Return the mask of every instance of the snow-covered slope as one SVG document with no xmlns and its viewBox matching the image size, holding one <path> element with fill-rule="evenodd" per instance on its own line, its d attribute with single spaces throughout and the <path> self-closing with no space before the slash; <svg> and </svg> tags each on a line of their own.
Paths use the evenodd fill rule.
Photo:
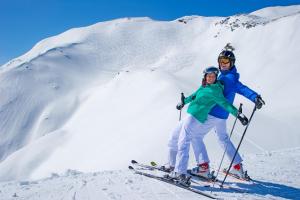
<svg viewBox="0 0 300 200">
<path fill-rule="evenodd" d="M 106 171 L 90 173 L 83 173 L 72 170 L 68 170 L 62 174 L 52 174 L 49 178 L 33 181 L 15 181 L 0 183 L 0 199 L 10 200 L 27 199 L 33 200 L 64 199 L 88 199 L 92 200 L 96 199 L 119 200 L 145 200 L 162 199 L 167 200 L 176 199 L 180 200 L 188 199 L 192 200 L 201 199 L 209 199 L 204 197 L 171 185 L 138 175 L 134 174 L 128 170 L 116 171 Z M 211 195 L 224 199 L 290 199 L 299 199 L 300 195 L 299 169 L 300 165 L 299 159 L 295 159 L 300 156 L 300 148 L 282 151 L 272 152 L 268 154 L 253 154 L 246 156 L 247 159 L 246 163 L 255 176 L 254 184 L 250 184 L 243 182 L 236 182 L 235 187 L 242 189 L 245 193 L 225 189 L 204 187 L 199 185 L 195 187 Z M 295 163 L 287 168 L 285 163 Z M 234 181 L 230 177 L 226 180 L 230 183 Z"/>
<path fill-rule="evenodd" d="M 300 21 L 299 6 L 276 8 L 279 14 L 275 14 L 274 8 L 269 8 L 246 15 L 231 16 L 226 18 L 191 16 L 168 22 L 156 21 L 146 18 L 127 18 L 98 23 L 87 27 L 72 29 L 56 36 L 43 40 L 22 56 L 0 67 L 0 90 L 1 94 L 0 105 L 0 180 L 8 180 L 38 178 L 47 176 L 53 172 L 61 173 L 68 169 L 74 169 L 87 172 L 92 171 L 120 169 L 126 168 L 128 161 L 133 158 L 143 161 L 156 160 L 163 163 L 166 159 L 167 141 L 171 131 L 177 123 L 179 114 L 175 107 L 182 91 L 187 95 L 196 90 L 201 81 L 203 69 L 208 65 L 216 65 L 216 58 L 226 43 L 230 42 L 236 49 L 237 67 L 241 75 L 241 81 L 262 95 L 267 105 L 256 113 L 241 150 L 242 154 L 253 153 L 264 153 L 269 151 L 300 146 L 300 137 L 297 123 L 300 119 L 300 96 L 297 91 L 299 70 L 297 57 L 300 52 Z M 212 163 L 217 164 L 222 153 L 212 133 L 206 139 Z M 245 115 L 249 115 L 254 105 L 242 97 L 238 97 L 235 102 L 236 106 L 243 102 Z M 238 140 L 243 127 L 239 126 L 234 134 L 234 142 Z"/>
</svg>

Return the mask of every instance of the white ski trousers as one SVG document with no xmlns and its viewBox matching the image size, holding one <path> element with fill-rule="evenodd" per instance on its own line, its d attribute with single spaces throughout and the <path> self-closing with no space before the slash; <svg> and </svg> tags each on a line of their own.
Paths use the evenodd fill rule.
<svg viewBox="0 0 300 200">
<path fill-rule="evenodd" d="M 222 119 L 209 115 L 207 119 L 204 123 L 199 122 L 198 120 L 191 115 L 188 114 L 186 118 L 180 121 L 173 132 L 168 144 L 169 149 L 169 153 L 168 158 L 169 165 L 175 167 L 175 172 L 183 174 L 186 174 L 188 166 L 189 156 L 189 152 L 190 144 L 191 142 L 193 147 L 195 158 L 198 165 L 205 162 L 209 162 L 207 151 L 205 145 L 203 141 L 205 135 L 212 129 L 214 129 L 220 144 L 225 151 L 226 147 L 226 153 L 231 161 L 233 157 L 236 149 L 230 140 L 226 128 L 226 120 Z M 242 163 L 241 155 L 237 154 L 235 159 L 234 164 Z"/>
</svg>

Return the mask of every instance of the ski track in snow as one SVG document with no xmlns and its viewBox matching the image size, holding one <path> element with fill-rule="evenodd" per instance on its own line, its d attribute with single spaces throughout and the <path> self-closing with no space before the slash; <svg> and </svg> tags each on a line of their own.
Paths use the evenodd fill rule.
<svg viewBox="0 0 300 200">
<path fill-rule="evenodd" d="M 108 171 L 89 173 L 83 173 L 70 170 L 61 175 L 54 174 L 48 178 L 32 181 L 20 181 L 4 182 L 0 183 L 0 200 L 20 200 L 28 199 L 33 200 L 38 199 L 83 200 L 94 200 L 98 199 L 109 200 L 157 200 L 162 199 L 166 200 L 203 199 L 207 198 L 157 180 L 134 174 L 130 170 Z M 254 180 L 253 184 L 240 181 L 228 177 L 227 182 L 232 184 L 236 187 L 245 191 L 245 193 L 238 192 L 233 190 L 207 187 L 196 185 L 193 186 L 208 194 L 214 195 L 219 198 L 228 199 L 300 199 L 300 174 L 298 171 L 300 164 L 299 158 L 300 154 L 300 147 L 294 149 L 274 152 L 270 152 L 266 154 L 253 154 L 245 156 L 245 164 L 250 174 Z M 220 173 L 219 179 L 221 180 L 225 176 Z M 162 172 L 149 172 L 158 174 Z M 282 159 L 285 162 L 277 162 Z"/>
</svg>

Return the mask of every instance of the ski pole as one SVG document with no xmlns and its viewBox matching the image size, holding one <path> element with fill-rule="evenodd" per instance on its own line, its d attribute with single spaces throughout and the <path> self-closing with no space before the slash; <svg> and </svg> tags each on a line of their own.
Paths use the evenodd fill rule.
<svg viewBox="0 0 300 200">
<path fill-rule="evenodd" d="M 181 110 L 183 109 L 180 109 L 179 121 L 181 121 Z"/>
<path fill-rule="evenodd" d="M 228 144 L 227 142 L 225 149 L 221 160 L 217 171 L 216 180 L 219 174 L 220 169 L 222 165 L 225 155 L 227 151 Z M 230 133 L 229 140 L 230 140 L 234 129 L 236 124 L 237 118 L 238 117 L 236 117 L 232 128 Z M 239 108 L 238 113 L 242 113 L 242 105 L 243 105 L 241 102 Z M 215 181 L 213 184 L 213 188 L 215 183 Z"/>
<path fill-rule="evenodd" d="M 184 106 L 184 100 L 185 98 L 184 93 L 181 93 L 181 101 Z M 181 117 L 182 107 L 180 110 L 179 121 L 181 121 Z"/>
<path fill-rule="evenodd" d="M 232 160 L 227 170 L 227 172 L 225 176 L 223 182 L 222 180 L 221 187 L 222 187 L 225 181 L 232 166 L 235 158 L 237 154 L 242 142 L 246 132 L 248 128 L 254 114 L 256 110 L 256 106 L 255 105 L 251 115 L 248 123 L 244 131 L 238 146 L 236 150 Z"/>
</svg>

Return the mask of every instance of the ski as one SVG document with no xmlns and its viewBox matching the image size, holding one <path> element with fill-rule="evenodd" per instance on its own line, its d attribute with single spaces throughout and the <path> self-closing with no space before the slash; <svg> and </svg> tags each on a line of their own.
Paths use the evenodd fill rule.
<svg viewBox="0 0 300 200">
<path fill-rule="evenodd" d="M 190 175 L 195 179 L 199 181 L 204 182 L 209 184 L 210 183 L 217 182 L 220 181 L 216 179 L 216 177 L 211 178 L 213 179 L 208 179 L 194 174 L 190 171 L 192 170 L 187 170 L 187 173 Z M 166 168 L 163 166 L 158 165 L 156 162 L 153 161 L 149 164 L 151 164 L 151 168 L 152 167 L 155 169 L 165 172 L 168 172 L 164 169 Z M 199 182 L 195 182 L 198 183 L 199 185 Z"/>
<path fill-rule="evenodd" d="M 163 169 L 165 168 L 162 168 L 155 166 L 143 164 L 140 163 L 135 160 L 131 160 L 131 164 L 132 164 L 139 167 L 143 169 L 152 170 L 157 170 L 165 172 L 167 172 Z"/>
<path fill-rule="evenodd" d="M 242 193 L 246 193 L 247 191 L 244 190 L 230 185 L 229 184 L 225 184 L 221 185 L 222 181 L 221 181 L 217 179 L 213 175 L 213 179 L 208 179 L 198 175 L 191 173 L 191 170 L 188 170 L 187 173 L 192 176 L 192 177 L 191 181 L 196 184 L 206 187 L 212 187 L 212 185 L 210 184 L 214 183 L 213 186 L 214 187 L 216 186 L 221 189 L 227 189 L 232 190 L 236 192 Z M 167 171 L 164 171 L 164 166 L 161 166 L 156 163 L 157 162 L 152 161 L 150 164 L 152 165 L 150 166 L 145 165 L 141 164 L 137 164 L 140 166 L 144 166 L 166 172 Z M 135 162 L 137 163 L 136 160 Z"/>
<path fill-rule="evenodd" d="M 136 161 L 137 160 L 133 160 L 130 162 L 134 165 L 139 167 L 139 170 L 149 170 L 151 171 L 156 170 L 161 171 L 167 173 L 168 173 L 170 172 L 166 170 L 164 166 L 159 166 L 154 163 L 156 162 L 151 162 L 151 165 L 142 164 Z M 193 180 L 190 181 L 198 185 L 205 187 L 210 187 L 210 185 L 205 183 L 206 182 L 200 182 Z"/>
<path fill-rule="evenodd" d="M 215 188 L 216 187 L 220 189 L 227 189 L 235 191 L 241 193 L 245 193 L 247 192 L 239 188 L 232 186 L 229 184 L 228 183 L 221 185 L 222 182 L 215 177 L 212 179 L 208 179 L 201 176 L 199 176 L 195 174 L 191 173 L 191 170 L 188 170 L 188 174 L 192 176 L 194 181 L 196 179 L 200 181 L 201 182 L 210 184 L 206 187 L 211 187 Z"/>
<path fill-rule="evenodd" d="M 129 166 L 129 169 L 133 171 L 136 175 L 137 174 L 150 178 L 158 180 L 178 187 L 195 193 L 206 197 L 212 199 L 219 199 L 215 197 L 205 193 L 201 191 L 190 186 L 185 186 L 178 183 L 173 180 L 175 179 L 170 179 L 159 176 L 154 175 L 149 173 L 143 172 L 136 169 L 132 166 Z"/>
</svg>

